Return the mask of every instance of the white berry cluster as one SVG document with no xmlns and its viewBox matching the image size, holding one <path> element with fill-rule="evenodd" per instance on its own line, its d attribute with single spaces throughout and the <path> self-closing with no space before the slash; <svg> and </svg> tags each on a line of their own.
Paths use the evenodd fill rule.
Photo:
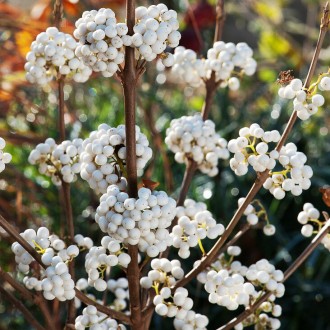
<svg viewBox="0 0 330 330">
<path fill-rule="evenodd" d="M 68 268 L 65 262 L 69 261 L 74 258 L 79 254 L 79 248 L 75 245 L 71 245 L 66 248 L 65 243 L 55 235 L 50 235 L 49 230 L 45 227 L 41 227 L 36 231 L 30 228 L 19 234 L 40 254 L 42 254 L 41 261 L 47 266 L 46 270 L 41 272 L 41 277 L 39 280 L 35 277 L 24 277 L 24 283 L 28 289 L 34 289 L 39 291 L 43 290 L 43 294 L 46 299 L 51 300 L 55 299 L 55 297 L 62 301 L 73 299 L 75 295 L 74 288 L 74 283 L 69 273 Z M 12 250 L 15 254 L 15 260 L 18 264 L 18 269 L 24 273 L 28 273 L 30 269 L 29 265 L 34 259 L 19 243 L 15 242 L 12 245 Z"/>
<path fill-rule="evenodd" d="M 62 260 L 63 262 L 67 262 L 71 260 L 76 257 L 79 253 L 79 248 L 78 246 L 73 244 L 67 247 L 66 246 L 65 242 L 58 237 L 58 236 L 53 234 L 49 236 L 50 246 L 46 249 L 43 251 L 41 251 L 42 255 L 41 260 L 42 258 L 43 263 L 47 265 L 51 265 L 52 260 L 54 256 L 59 256 Z"/>
<path fill-rule="evenodd" d="M 261 209 L 258 212 L 256 209 L 252 204 L 249 204 L 246 208 L 243 214 L 247 217 L 247 221 L 251 226 L 256 225 L 259 221 L 259 217 L 264 216 L 264 217 L 267 222 L 267 224 L 263 227 L 263 231 L 265 235 L 270 236 L 274 235 L 276 231 L 276 229 L 274 225 L 270 224 L 267 216 L 266 211 L 263 206 L 258 203 L 257 203 Z M 243 198 L 239 198 L 238 203 L 238 207 L 241 207 L 245 200 L 244 196 Z"/>
<path fill-rule="evenodd" d="M 117 23 L 115 13 L 110 9 L 101 8 L 100 10 L 85 11 L 80 19 L 77 20 L 75 24 L 74 37 L 79 40 L 79 45 L 76 49 L 76 55 L 83 60 L 83 62 L 95 72 L 101 72 L 104 77 L 111 77 L 116 73 L 119 67 L 117 66 L 123 63 L 125 58 L 124 51 L 124 46 L 130 46 L 132 42 L 131 37 L 127 35 L 128 29 L 126 23 Z"/>
<path fill-rule="evenodd" d="M 81 177 L 89 183 L 90 187 L 98 193 L 106 193 L 108 187 L 112 184 L 117 184 L 120 180 L 120 173 L 124 176 L 126 161 L 126 134 L 124 125 L 120 125 L 116 128 L 111 127 L 106 124 L 101 124 L 96 131 L 91 132 L 88 138 L 83 141 L 83 151 L 81 155 Z M 136 144 L 137 168 L 139 172 L 143 170 L 146 164 L 152 156 L 152 150 L 146 137 L 136 125 Z"/>
<path fill-rule="evenodd" d="M 29 82 L 44 85 L 51 81 L 54 77 L 56 78 L 60 74 L 64 76 L 71 77 L 77 82 L 86 82 L 91 74 L 91 70 L 79 59 L 75 56 L 75 51 L 77 43 L 71 35 L 61 32 L 55 27 L 49 27 L 46 31 L 39 34 L 36 39 L 31 45 L 31 51 L 26 56 L 27 63 L 25 64 L 26 78 Z"/>
<path fill-rule="evenodd" d="M 184 206 L 177 207 L 177 212 L 178 224 L 172 228 L 171 236 L 173 239 L 173 246 L 179 249 L 178 254 L 180 257 L 185 259 L 189 257 L 190 253 L 190 248 L 198 245 L 200 241 L 207 237 L 210 239 L 214 239 L 223 234 L 224 230 L 224 226 L 222 224 L 218 224 L 211 214 L 207 209 L 206 204 L 189 199 L 185 199 Z"/>
<path fill-rule="evenodd" d="M 311 98 L 308 94 L 307 90 L 303 88 L 303 82 L 299 79 L 292 79 L 288 85 L 279 89 L 278 94 L 281 98 L 288 99 L 293 99 L 294 109 L 297 113 L 297 116 L 302 120 L 306 120 L 310 118 L 314 114 L 318 111 L 318 108 L 324 104 L 324 97 L 320 94 L 314 94 Z M 327 86 L 323 79 L 321 86 Z"/>
<path fill-rule="evenodd" d="M 83 309 L 82 315 L 79 315 L 75 320 L 75 330 L 84 330 L 87 328 L 91 330 L 124 330 L 127 328 L 123 325 L 118 323 L 116 320 L 109 317 L 105 314 L 98 311 L 96 307 L 91 305 L 89 305 Z"/>
<path fill-rule="evenodd" d="M 193 306 L 193 300 L 188 297 L 188 290 L 182 287 L 177 288 L 172 295 L 171 287 L 175 285 L 176 281 L 183 278 L 184 274 L 180 261 L 175 259 L 171 261 L 165 258 L 156 258 L 151 261 L 151 266 L 152 270 L 149 271 L 147 276 L 141 278 L 140 281 L 141 286 L 146 289 L 153 287 L 156 291 L 156 295 L 153 300 L 156 313 L 162 316 L 175 317 L 179 319 L 183 319 L 186 317 L 187 313 Z"/>
<path fill-rule="evenodd" d="M 205 330 L 208 328 L 206 328 L 209 322 L 209 319 L 204 315 L 195 312 L 191 310 L 190 309 L 187 313 L 186 317 L 183 319 L 175 318 L 173 323 L 176 330 Z"/>
<path fill-rule="evenodd" d="M 310 203 L 305 203 L 303 207 L 303 211 L 301 211 L 298 215 L 298 222 L 303 225 L 301 231 L 302 235 L 306 237 L 310 237 L 315 233 L 319 232 L 322 228 L 324 225 L 328 225 L 328 223 L 320 220 L 320 212 Z M 328 234 L 323 238 L 322 242 L 325 248 L 329 250 L 330 252 L 330 234 Z"/>
<path fill-rule="evenodd" d="M 168 229 L 176 213 L 176 202 L 163 191 L 153 191 L 143 187 L 138 190 L 138 198 L 129 198 L 127 193 L 120 191 L 117 185 L 110 185 L 106 193 L 101 196 L 99 205 L 96 211 L 95 220 L 99 225 L 102 231 L 107 233 L 115 239 L 126 244 L 134 245 L 138 244 L 139 250 L 147 253 L 149 257 L 155 257 L 161 252 L 165 251 L 167 247 L 172 245 L 172 241 Z"/>
<path fill-rule="evenodd" d="M 20 233 L 20 236 L 27 241 L 30 245 L 38 250 L 38 246 L 41 249 L 46 249 L 50 246 L 49 233 L 48 229 L 45 227 L 40 227 L 37 232 L 33 229 L 27 229 L 22 233 Z M 30 269 L 29 265 L 34 259 L 18 242 L 14 242 L 11 247 L 12 252 L 15 254 L 15 260 L 18 265 L 18 270 L 23 273 L 28 273 Z"/>
<path fill-rule="evenodd" d="M 221 254 L 211 267 L 197 276 L 198 281 L 204 284 L 205 289 L 209 294 L 209 302 L 223 306 L 230 310 L 236 310 L 241 305 L 248 306 L 252 298 L 256 298 L 260 296 L 260 292 L 257 288 L 265 289 L 272 292 L 277 297 L 283 296 L 285 288 L 281 282 L 283 279 L 283 272 L 277 269 L 265 259 L 262 259 L 248 267 L 244 266 L 238 261 L 233 261 L 233 257 L 241 254 L 241 249 L 236 246 L 232 246 L 227 249 L 227 253 L 230 258 L 228 259 L 225 254 Z M 200 262 L 198 260 L 195 265 Z"/>
<path fill-rule="evenodd" d="M 175 160 L 179 163 L 187 163 L 189 159 L 194 160 L 197 164 L 200 171 L 210 176 L 215 176 L 218 172 L 217 163 L 218 165 L 218 159 L 226 159 L 229 157 L 229 153 L 227 149 L 227 141 L 215 132 L 215 124 L 210 120 L 203 121 L 203 120 L 200 114 L 196 114 L 193 116 L 184 116 L 178 119 L 173 119 L 169 127 L 166 132 L 165 142 L 170 150 L 175 153 Z"/>
<path fill-rule="evenodd" d="M 171 80 L 180 83 L 188 84 L 192 87 L 197 88 L 203 84 L 203 80 L 206 76 L 205 60 L 197 58 L 197 55 L 195 51 L 186 48 L 182 46 L 180 46 L 175 49 L 174 54 L 174 64 L 171 69 Z"/>
<path fill-rule="evenodd" d="M 230 274 L 227 270 L 223 269 L 219 271 L 210 270 L 207 274 L 205 285 L 205 290 L 210 294 L 208 299 L 210 303 L 215 304 L 226 307 L 229 310 L 235 310 L 241 305 L 248 305 L 250 296 L 255 292 L 254 286 L 250 283 L 245 281 L 244 277 L 238 273 Z"/>
<path fill-rule="evenodd" d="M 189 310 L 193 307 L 193 300 L 188 297 L 188 291 L 186 288 L 180 287 L 176 289 L 173 295 L 170 288 L 165 285 L 155 297 L 154 296 L 153 302 L 155 306 L 155 312 L 162 316 L 170 317 L 174 317 L 177 319 L 185 319 Z"/>
<path fill-rule="evenodd" d="M 88 250 L 94 245 L 92 239 L 88 237 L 84 237 L 83 235 L 79 234 L 78 234 L 74 236 L 74 240 L 78 247 L 82 250 Z"/>
<path fill-rule="evenodd" d="M 250 315 L 241 323 L 237 324 L 234 328 L 236 330 L 242 330 L 246 327 L 250 327 L 250 326 L 255 324 L 258 328 L 264 329 L 275 330 L 280 328 L 281 323 L 278 317 L 280 317 L 282 313 L 282 307 L 274 303 L 274 298 L 276 297 L 272 297 L 267 301 L 262 303 L 258 309 L 254 313 Z M 251 304 L 257 301 L 257 297 L 251 300 Z M 271 313 L 272 317 L 266 313 Z"/>
<path fill-rule="evenodd" d="M 145 289 L 149 289 L 156 284 L 158 284 L 158 290 L 160 285 L 162 285 L 169 288 L 175 285 L 176 281 L 182 279 L 184 275 L 184 271 L 181 267 L 180 261 L 175 259 L 171 260 L 171 261 L 165 258 L 156 258 L 151 261 L 151 266 L 152 270 L 149 271 L 147 276 L 142 277 L 140 280 L 141 287 Z"/>
<path fill-rule="evenodd" d="M 4 139 L 0 137 L 0 174 L 5 168 L 5 164 L 8 164 L 12 159 L 12 155 L 10 153 L 4 152 L 3 151 L 6 145 L 6 143 Z"/>
<path fill-rule="evenodd" d="M 127 278 L 123 277 L 116 280 L 112 279 L 108 280 L 107 285 L 108 290 L 114 294 L 115 298 L 112 304 L 114 309 L 118 311 L 122 311 L 126 309 L 127 307 L 127 302 L 129 298 L 128 283 L 128 282 Z"/>
<path fill-rule="evenodd" d="M 42 280 L 41 284 L 43 292 L 43 296 L 48 300 L 52 300 L 56 298 L 61 301 L 70 300 L 75 297 L 75 289 L 74 291 L 75 284 L 70 275 L 67 264 L 63 262 L 62 258 L 58 256 L 54 256 L 49 267 L 45 271 L 46 277 Z"/>
<path fill-rule="evenodd" d="M 255 74 L 257 63 L 252 57 L 253 53 L 252 49 L 245 43 L 241 42 L 236 45 L 230 42 L 226 43 L 222 41 L 214 43 L 213 48 L 209 49 L 207 55 L 207 59 L 199 59 L 194 51 L 181 46 L 177 48 L 174 53 L 174 64 L 171 70 L 171 77 L 180 83 L 186 83 L 195 88 L 201 86 L 206 79 L 210 79 L 212 73 L 215 73 L 215 78 L 216 82 L 221 82 L 221 87 L 228 87 L 232 90 L 238 90 L 240 86 L 239 79 L 233 75 L 239 71 L 249 76 Z"/>
<path fill-rule="evenodd" d="M 222 87 L 228 85 L 229 89 L 236 90 L 240 87 L 239 80 L 235 77 L 229 78 L 232 76 L 234 69 L 239 70 L 243 73 L 249 76 L 253 75 L 255 73 L 257 64 L 255 60 L 252 58 L 253 54 L 253 50 L 245 43 L 241 42 L 236 45 L 232 42 L 226 43 L 222 41 L 218 41 L 214 43 L 213 48 L 209 49 L 207 53 L 207 57 L 205 64 L 207 72 L 206 75 L 209 79 L 213 71 L 215 74 L 216 81 L 223 81 Z"/>
<path fill-rule="evenodd" d="M 268 290 L 273 292 L 276 297 L 282 297 L 284 293 L 285 289 L 284 285 L 281 282 L 284 276 L 282 270 L 276 270 L 274 266 L 266 259 L 261 259 L 255 264 L 249 266 L 247 271 L 245 275 L 246 279 L 251 282 L 255 286 L 260 287 L 264 287 Z"/>
<path fill-rule="evenodd" d="M 292 195 L 299 196 L 303 190 L 309 189 L 311 185 L 310 179 L 313 175 L 313 171 L 311 167 L 305 164 L 307 160 L 306 154 L 297 151 L 297 146 L 293 143 L 289 143 L 283 146 L 278 155 L 278 162 L 285 168 L 281 171 L 269 173 L 271 176 L 264 182 L 264 188 L 269 190 L 271 194 L 273 194 L 276 199 L 284 199 L 286 192 L 290 191 Z"/>
<path fill-rule="evenodd" d="M 75 139 L 72 141 L 67 140 L 58 145 L 56 143 L 54 139 L 48 138 L 45 142 L 37 145 L 35 149 L 31 151 L 28 160 L 32 165 L 38 164 L 40 173 L 45 175 L 51 177 L 53 183 L 57 185 L 61 185 L 61 180 L 68 183 L 75 181 L 77 177 L 76 174 L 80 172 L 81 168 L 80 159 L 80 155 L 82 151 L 82 147 L 83 139 Z"/>
<path fill-rule="evenodd" d="M 246 208 L 243 214 L 247 217 L 247 222 L 251 225 L 255 225 L 258 223 L 259 219 L 257 212 L 255 208 L 252 204 L 249 204 Z M 244 197 L 238 199 L 238 207 L 242 207 L 240 206 L 244 203 L 245 199 Z"/>
<path fill-rule="evenodd" d="M 132 46 L 136 47 L 139 55 L 147 61 L 152 61 L 158 56 L 162 57 L 162 62 L 165 66 L 169 67 L 173 65 L 174 61 L 173 55 L 169 53 L 164 54 L 164 52 L 168 46 L 172 48 L 177 47 L 181 38 L 180 32 L 178 31 L 179 25 L 177 18 L 177 12 L 173 10 L 169 10 L 165 4 L 160 3 L 160 4 L 147 7 L 140 6 L 136 8 L 135 13 L 136 19 L 136 23 L 133 28 L 134 34 L 132 37 Z"/>
<path fill-rule="evenodd" d="M 101 242 L 101 247 L 93 246 L 85 256 L 85 268 L 88 275 L 88 285 L 95 288 L 97 291 L 104 292 L 107 288 L 107 283 L 104 279 L 104 274 L 109 267 L 113 267 L 119 265 L 126 268 L 131 260 L 130 256 L 122 250 L 121 242 L 115 240 L 108 236 L 104 236 Z"/>
<path fill-rule="evenodd" d="M 269 150 L 269 143 L 277 143 L 280 139 L 280 134 L 277 130 L 269 131 L 264 131 L 257 123 L 253 123 L 250 127 L 246 127 L 239 129 L 239 138 L 230 140 L 228 144 L 228 150 L 235 155 L 230 160 L 230 166 L 237 176 L 245 175 L 248 171 L 248 166 L 251 165 L 256 172 L 262 172 L 267 169 L 270 170 L 274 168 L 276 164 L 276 160 L 278 157 L 278 152 L 275 150 Z"/>
</svg>

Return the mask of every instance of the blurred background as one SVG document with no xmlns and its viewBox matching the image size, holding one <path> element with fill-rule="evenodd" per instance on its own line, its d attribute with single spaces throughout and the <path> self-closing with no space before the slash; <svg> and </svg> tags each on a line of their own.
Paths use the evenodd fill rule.
<svg viewBox="0 0 330 330">
<path fill-rule="evenodd" d="M 63 213 L 60 207 L 60 194 L 48 178 L 39 174 L 37 168 L 27 163 L 29 152 L 48 137 L 58 138 L 57 123 L 57 97 L 55 85 L 42 88 L 26 83 L 24 70 L 25 56 L 37 34 L 53 24 L 53 1 L 47 0 L 29 1 L 13 0 L 0 2 L 0 134 L 7 142 L 6 151 L 13 155 L 13 160 L 0 175 L 0 213 L 21 231 L 45 225 L 59 235 Z M 234 0 L 225 2 L 226 19 L 223 40 L 227 42 L 247 42 L 254 50 L 254 56 L 258 62 L 258 71 L 253 77 L 244 77 L 239 91 L 218 90 L 211 114 L 219 132 L 228 140 L 237 136 L 239 129 L 256 121 L 266 130 L 277 129 L 282 131 L 292 111 L 292 107 L 277 96 L 278 85 L 276 80 L 280 71 L 292 69 L 294 76 L 305 79 L 318 35 L 320 15 L 324 2 L 317 0 Z M 330 184 L 329 106 L 325 106 L 309 120 L 298 121 L 290 138 L 308 157 L 308 163 L 314 170 L 311 189 L 296 197 L 288 196 L 279 202 L 263 189 L 257 196 L 266 208 L 270 222 L 276 226 L 276 235 L 269 237 L 256 230 L 248 232 L 238 243 L 243 251 L 239 259 L 247 265 L 266 257 L 278 268 L 285 270 L 310 241 L 300 234 L 300 225 L 296 219 L 305 202 L 312 202 L 319 210 L 330 211 L 322 199 L 319 188 Z M 167 151 L 163 143 L 166 129 L 173 118 L 200 111 L 203 103 L 205 91 L 175 84 L 169 79 L 164 83 L 163 73 L 157 72 L 155 63 L 149 63 L 138 90 L 138 122 L 156 152 L 143 177 L 160 182 L 160 188 L 177 197 L 185 167 L 175 163 L 173 155 Z M 277 302 L 283 306 L 282 329 L 305 329 L 330 330 L 330 253 L 321 246 L 286 284 L 286 295 Z M 86 84 L 67 83 L 65 87 L 67 138 L 85 137 L 102 122 L 114 126 L 123 123 L 123 100 L 120 82 L 94 75 Z M 225 161 L 219 164 L 219 176 L 212 178 L 196 173 L 188 197 L 205 202 L 216 219 L 227 224 L 237 207 L 237 199 L 246 195 L 256 177 L 253 172 L 243 177 L 236 177 Z M 162 1 L 180 14 L 181 45 L 194 50 L 204 57 L 212 44 L 215 22 L 215 0 Z M 97 245 L 102 238 L 93 218 L 94 211 L 98 204 L 98 198 L 82 180 L 78 179 L 72 186 L 72 200 L 77 232 L 91 236 Z M 61 29 L 72 34 L 75 20 L 86 10 L 109 7 L 116 11 L 117 17 L 125 17 L 125 0 L 64 0 L 64 18 Z M 193 310 L 211 317 L 208 329 L 216 329 L 237 314 L 207 303 L 207 294 L 195 280 L 188 288 L 195 302 Z M 22 316 L 5 301 L 0 299 L 0 329 L 31 329 Z M 0 266 L 7 271 L 15 272 L 15 262 L 10 247 L 12 240 L 1 232 L 0 241 Z M 327 71 L 330 63 L 330 40 L 327 34 L 316 73 Z M 156 317 L 152 322 L 152 329 L 172 329 L 172 321 Z M 187 271 L 201 255 L 197 248 L 189 260 L 184 261 L 184 267 Z M 138 5 L 151 5 L 158 1 L 138 1 Z M 86 277 L 82 266 L 77 272 L 79 277 Z M 211 241 L 206 243 L 207 250 L 212 245 Z"/>
</svg>

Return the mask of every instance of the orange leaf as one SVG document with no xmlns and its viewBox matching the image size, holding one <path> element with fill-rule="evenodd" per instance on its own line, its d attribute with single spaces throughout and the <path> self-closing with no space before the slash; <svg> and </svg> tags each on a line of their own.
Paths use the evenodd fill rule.
<svg viewBox="0 0 330 330">
<path fill-rule="evenodd" d="M 22 14 L 20 10 L 19 10 L 15 7 L 8 4 L 2 3 L 0 3 L 0 11 L 1 15 L 2 15 L 8 18 L 10 16 L 15 18 L 16 20 Z"/>
<path fill-rule="evenodd" d="M 150 189 L 152 191 L 156 189 L 159 185 L 161 183 L 153 181 L 149 179 L 142 179 L 142 187 L 144 187 Z"/>
<path fill-rule="evenodd" d="M 30 50 L 31 43 L 34 41 L 35 37 L 35 36 L 28 32 L 23 30 L 21 30 L 15 34 L 15 38 L 17 46 L 17 48 L 21 56 L 25 57 L 25 56 Z"/>
<path fill-rule="evenodd" d="M 80 13 L 79 6 L 72 1 L 68 0 L 64 0 L 64 4 L 63 2 L 64 8 L 64 12 L 69 15 L 72 16 L 80 16 Z"/>
<path fill-rule="evenodd" d="M 2 90 L 0 90 L 0 102 L 5 102 L 10 100 L 11 98 L 11 94 L 9 92 Z"/>
</svg>

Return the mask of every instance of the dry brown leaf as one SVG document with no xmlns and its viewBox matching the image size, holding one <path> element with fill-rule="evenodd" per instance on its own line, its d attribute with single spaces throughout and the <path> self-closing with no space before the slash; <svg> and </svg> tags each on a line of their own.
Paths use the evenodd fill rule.
<svg viewBox="0 0 330 330">
<path fill-rule="evenodd" d="M 323 187 L 319 189 L 322 194 L 322 198 L 325 204 L 329 207 L 330 207 L 330 187 L 324 186 L 326 187 Z"/>
</svg>

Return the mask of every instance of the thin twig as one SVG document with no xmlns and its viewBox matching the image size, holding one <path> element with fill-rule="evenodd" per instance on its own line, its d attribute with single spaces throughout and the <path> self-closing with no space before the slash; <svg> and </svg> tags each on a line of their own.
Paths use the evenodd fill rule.
<svg viewBox="0 0 330 330">
<path fill-rule="evenodd" d="M 63 7 L 62 0 L 55 0 L 53 15 L 54 15 L 54 26 L 60 29 L 60 25 L 63 17 Z"/>
<path fill-rule="evenodd" d="M 36 319 L 31 313 L 20 300 L 19 300 L 13 295 L 9 292 L 5 290 L 1 285 L 0 287 L 0 291 L 1 295 L 5 296 L 8 301 L 22 313 L 24 317 L 28 322 L 33 327 L 38 330 L 46 330 Z"/>
<path fill-rule="evenodd" d="M 227 251 L 228 247 L 232 246 L 233 245 L 247 232 L 251 229 L 251 225 L 248 223 L 246 223 L 236 234 L 233 238 L 226 243 L 219 251 L 218 253 L 220 254 L 226 251 Z M 256 227 L 255 225 L 254 227 Z"/>
<path fill-rule="evenodd" d="M 18 242 L 45 270 L 47 266 L 43 263 L 40 256 L 33 248 L 17 231 L 6 219 L 5 220 L 1 214 L 0 217 L 0 225 L 13 239 L 13 240 Z"/>
<path fill-rule="evenodd" d="M 130 316 L 112 309 L 100 304 L 93 300 L 87 297 L 86 295 L 76 288 L 75 287 L 76 297 L 86 305 L 92 305 L 96 307 L 100 312 L 105 314 L 109 316 L 126 324 L 131 325 L 132 323 L 130 319 Z"/>
<path fill-rule="evenodd" d="M 197 22 L 194 12 L 191 5 L 188 0 L 185 0 L 185 6 L 186 4 L 188 14 L 191 20 L 192 26 L 198 41 L 200 48 L 202 49 L 204 44 L 202 36 L 199 28 Z"/>
<path fill-rule="evenodd" d="M 63 181 L 62 182 L 63 197 L 65 217 L 68 228 L 68 240 L 70 243 L 73 242 L 74 238 L 74 223 L 71 203 L 70 188 L 70 184 Z M 68 300 L 68 308 L 67 319 L 66 323 L 73 323 L 75 319 L 76 311 L 74 300 L 70 300 L 69 302 Z M 75 261 L 76 260 L 72 259 L 68 266 L 71 277 L 75 282 Z"/>
<path fill-rule="evenodd" d="M 318 38 L 315 51 L 312 60 L 307 76 L 304 86 L 306 88 L 308 88 L 313 77 L 322 46 L 326 34 L 329 26 L 329 2 L 326 2 L 326 4 L 323 10 L 323 14 L 321 20 L 320 29 Z"/>
<path fill-rule="evenodd" d="M 25 300 L 35 301 L 35 298 L 33 294 L 23 286 L 19 283 L 10 275 L 6 272 L 0 267 L 0 278 L 3 280 L 0 282 L 4 282 L 4 281 L 8 283 L 18 292 L 23 296 Z"/>
<path fill-rule="evenodd" d="M 330 225 L 330 221 L 328 219 L 326 223 L 321 230 L 317 235 L 307 247 L 285 272 L 283 280 L 280 282 L 284 283 L 300 266 L 310 255 L 320 243 L 324 237 L 328 234 Z M 238 316 L 222 327 L 218 328 L 218 330 L 230 330 L 238 324 L 244 321 L 247 317 L 253 313 L 259 308 L 261 304 L 267 300 L 273 293 L 269 291 L 263 294 L 253 305 L 249 307 L 243 312 Z"/>
<path fill-rule="evenodd" d="M 204 121 L 208 119 L 212 104 L 213 104 L 215 94 L 220 82 L 216 82 L 215 72 L 213 70 L 211 76 L 208 80 L 205 81 L 206 94 L 204 102 L 201 113 L 202 117 Z"/>
<path fill-rule="evenodd" d="M 65 215 L 68 231 L 68 238 L 69 242 L 73 242 L 74 238 L 74 223 L 72 209 L 70 191 L 70 184 L 63 181 L 62 182 L 63 198 Z M 70 302 L 69 304 L 68 319 L 68 323 L 72 323 L 74 321 L 75 315 L 75 309 L 74 302 Z M 69 272 L 73 280 L 75 280 L 75 265 L 74 258 L 69 264 Z"/>
<path fill-rule="evenodd" d="M 181 206 L 183 205 L 189 189 L 192 179 L 197 168 L 197 163 L 191 159 L 189 159 L 188 162 L 181 187 L 180 189 L 180 193 L 177 202 L 177 206 Z"/>
<path fill-rule="evenodd" d="M 153 103 L 142 107 L 144 110 L 144 119 L 152 135 L 153 139 L 152 139 L 154 146 L 160 153 L 163 161 L 163 165 L 165 180 L 166 190 L 169 194 L 173 189 L 173 175 L 171 169 L 171 165 L 168 156 L 164 147 L 162 136 L 160 132 L 157 129 L 155 125 L 154 113 L 156 112 L 156 108 Z"/>
<path fill-rule="evenodd" d="M 70 184 L 65 182 L 62 182 L 64 205 L 66 220 L 68 228 L 68 240 L 73 243 L 74 237 L 74 223 L 72 209 L 71 203 L 70 188 Z"/>
<path fill-rule="evenodd" d="M 62 76 L 60 76 L 57 81 L 58 83 L 58 99 L 59 117 L 58 116 L 59 124 L 59 137 L 61 142 L 65 140 L 65 123 L 64 116 L 65 118 L 64 107 L 64 77 Z"/>
<path fill-rule="evenodd" d="M 217 1 L 216 10 L 216 18 L 217 22 L 215 32 L 214 39 L 214 43 L 217 41 L 221 40 L 222 37 L 224 24 L 226 16 L 225 17 L 224 4 L 224 0 L 219 0 Z"/>
</svg>

